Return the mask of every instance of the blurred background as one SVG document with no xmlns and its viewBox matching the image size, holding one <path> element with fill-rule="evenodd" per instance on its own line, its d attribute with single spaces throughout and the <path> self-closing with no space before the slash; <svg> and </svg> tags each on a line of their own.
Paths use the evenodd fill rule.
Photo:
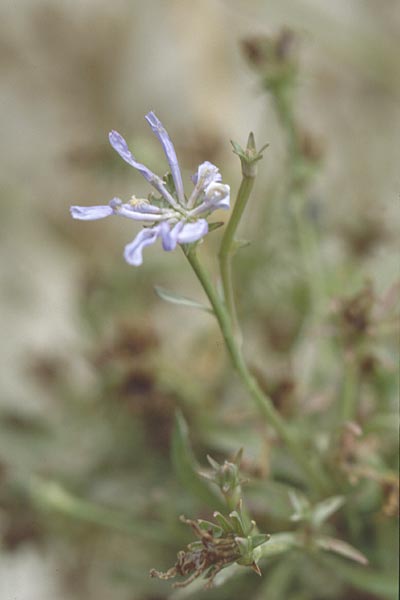
<svg viewBox="0 0 400 600">
<path fill-rule="evenodd" d="M 71 220 L 69 205 L 104 204 L 114 197 L 147 196 L 148 184 L 113 152 L 107 141 L 108 130 L 115 129 L 125 136 L 138 159 L 163 175 L 167 167 L 159 145 L 143 117 L 154 109 L 174 141 L 187 186 L 198 165 L 205 159 L 217 164 L 234 194 L 240 182 L 240 164 L 231 151 L 230 139 L 245 145 L 249 131 L 254 131 L 259 145 L 269 142 L 242 232 L 253 243 L 236 259 L 238 298 L 249 360 L 282 411 L 290 415 L 294 404 L 309 412 L 326 410 L 334 396 L 335 380 L 326 373 L 309 389 L 314 337 L 299 339 L 309 305 L 302 267 L 287 222 L 285 187 L 287 178 L 284 135 L 274 105 L 262 84 L 249 43 L 258 36 L 274 36 L 285 26 L 296 32 L 298 65 L 295 115 L 304 130 L 309 154 L 318 164 L 306 194 L 306 211 L 317 224 L 320 237 L 319 256 L 331 283 L 324 328 L 312 335 L 331 335 L 331 317 L 340 298 L 355 294 L 370 280 L 375 295 L 392 310 L 394 285 L 399 278 L 397 235 L 400 222 L 399 199 L 400 80 L 398 62 L 400 47 L 400 12 L 396 1 L 352 0 L 206 0 L 190 2 L 183 0 L 0 1 L 1 206 L 0 477 L 0 599 L 5 600 L 159 600 L 170 597 L 170 585 L 148 579 L 149 568 L 172 565 L 177 549 L 188 539 L 177 519 L 178 514 L 198 515 L 202 501 L 182 489 L 168 457 L 175 409 L 180 406 L 191 426 L 191 441 L 202 464 L 207 452 L 228 456 L 243 443 L 249 473 L 268 477 L 268 440 L 242 432 L 241 423 L 254 421 L 253 410 L 233 379 L 215 323 L 205 314 L 163 303 L 153 292 L 156 284 L 202 301 L 204 297 L 180 250 L 167 254 L 154 246 L 145 250 L 144 266 L 135 269 L 123 262 L 122 251 L 140 227 L 120 219 L 83 223 Z M 373 343 L 385 374 L 380 376 L 393 393 L 395 364 L 393 345 Z M 244 578 L 243 591 L 213 591 L 209 598 L 266 597 L 249 574 Z M 214 256 L 221 235 L 218 229 L 200 249 L 209 269 L 216 273 Z M 249 500 L 256 513 L 262 501 L 255 496 Z M 314 591 L 300 598 L 316 598 Z"/>
</svg>

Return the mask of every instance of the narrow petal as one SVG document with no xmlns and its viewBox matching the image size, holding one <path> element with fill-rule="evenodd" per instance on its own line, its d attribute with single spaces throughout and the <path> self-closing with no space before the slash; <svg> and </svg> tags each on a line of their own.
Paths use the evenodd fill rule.
<svg viewBox="0 0 400 600">
<path fill-rule="evenodd" d="M 170 251 L 175 249 L 178 242 L 178 238 L 181 231 L 184 226 L 184 221 L 180 221 L 171 228 L 169 224 L 165 222 L 160 225 L 160 232 L 162 240 L 162 246 L 165 251 Z"/>
<path fill-rule="evenodd" d="M 160 228 L 161 227 L 157 226 L 152 228 L 146 228 L 139 232 L 135 239 L 125 247 L 124 253 L 124 257 L 126 261 L 130 264 L 134 266 L 138 266 L 142 264 L 143 260 L 142 251 L 143 253 L 143 248 L 152 244 L 155 242 L 160 233 Z"/>
<path fill-rule="evenodd" d="M 139 221 L 148 222 L 162 221 L 167 219 L 169 215 L 168 213 L 161 212 L 161 210 L 154 210 L 146 211 L 142 209 L 138 210 L 139 207 L 135 207 L 128 203 L 121 204 L 116 210 L 115 214 L 135 220 Z M 174 214 L 172 210 L 170 214 Z M 156 208 L 155 206 L 150 208 Z"/>
<path fill-rule="evenodd" d="M 183 227 L 178 236 L 178 243 L 191 243 L 197 241 L 203 237 L 208 233 L 208 222 L 204 219 L 199 219 L 198 221 L 191 223 L 186 223 Z"/>
<path fill-rule="evenodd" d="M 179 202 L 183 205 L 185 204 L 185 200 L 183 186 L 182 178 L 175 150 L 169 135 L 160 121 L 153 112 L 149 112 L 145 117 L 154 132 L 161 143 L 169 165 L 175 186 L 175 188 Z"/>
<path fill-rule="evenodd" d="M 109 140 L 111 145 L 118 154 L 129 164 L 139 171 L 150 184 L 166 199 L 168 203 L 175 207 L 178 205 L 165 186 L 161 178 L 155 174 L 143 164 L 137 161 L 129 149 L 126 140 L 117 132 L 113 130 L 109 134 Z"/>
<path fill-rule="evenodd" d="M 192 176 L 192 180 L 195 185 L 195 187 L 187 203 L 188 208 L 193 208 L 198 198 L 203 191 L 212 183 L 216 183 L 221 181 L 221 175 L 218 168 L 210 162 L 206 161 L 198 167 L 197 173 Z"/>
<path fill-rule="evenodd" d="M 109 216 L 113 214 L 113 208 L 109 205 L 100 205 L 96 206 L 71 206 L 70 209 L 71 216 L 75 219 L 84 220 L 95 220 L 104 218 Z"/>
<path fill-rule="evenodd" d="M 109 140 L 111 145 L 114 149 L 127 163 L 136 168 L 138 168 L 138 165 L 143 166 L 138 163 L 130 151 L 126 141 L 117 131 L 113 130 L 109 134 Z"/>
<path fill-rule="evenodd" d="M 160 214 L 166 210 L 151 204 L 146 200 L 139 200 L 134 197 L 128 204 L 132 207 L 132 209 L 138 212 Z"/>
</svg>

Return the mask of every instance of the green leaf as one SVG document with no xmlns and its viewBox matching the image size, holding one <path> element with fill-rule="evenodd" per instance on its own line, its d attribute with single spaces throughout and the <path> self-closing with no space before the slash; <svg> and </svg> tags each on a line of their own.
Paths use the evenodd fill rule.
<svg viewBox="0 0 400 600">
<path fill-rule="evenodd" d="M 318 503 L 313 509 L 312 512 L 311 520 L 315 527 L 319 527 L 335 512 L 342 507 L 345 502 L 345 498 L 342 496 L 335 496 Z"/>
<path fill-rule="evenodd" d="M 215 471 L 219 471 L 220 467 L 220 464 L 209 455 L 207 455 L 207 460 L 211 466 Z"/>
<path fill-rule="evenodd" d="M 34 504 L 41 510 L 54 511 L 67 517 L 72 520 L 80 521 L 112 529 L 130 535 L 138 536 L 160 542 L 165 542 L 165 536 L 160 529 L 159 522 L 145 523 L 141 515 L 135 515 L 124 513 L 119 509 L 109 508 L 79 497 L 73 494 L 56 481 L 45 481 L 37 478 L 33 478 L 27 490 Z"/>
<path fill-rule="evenodd" d="M 234 253 L 243 248 L 248 247 L 251 243 L 250 241 L 246 240 L 239 239 L 235 239 L 232 245 L 232 252 L 234 252 Z"/>
<path fill-rule="evenodd" d="M 263 558 L 269 558 L 286 552 L 300 545 L 295 534 L 290 532 L 285 533 L 272 534 L 269 539 L 265 543 L 258 546 L 253 550 L 253 555 L 255 560 L 258 561 Z"/>
<path fill-rule="evenodd" d="M 250 537 L 252 542 L 253 548 L 255 548 L 262 544 L 266 542 L 271 538 L 270 534 L 256 534 Z"/>
<path fill-rule="evenodd" d="M 224 225 L 224 222 L 222 221 L 220 222 L 215 222 L 209 223 L 208 227 L 208 231 L 210 232 L 215 230 L 218 228 L 219 228 Z"/>
<path fill-rule="evenodd" d="M 204 531 L 211 531 L 214 537 L 221 537 L 222 533 L 223 533 L 223 529 L 218 525 L 209 521 L 201 519 L 197 519 L 197 522 L 200 528 Z"/>
<path fill-rule="evenodd" d="M 296 522 L 306 520 L 309 515 L 310 511 L 310 504 L 306 497 L 302 494 L 301 494 L 296 490 L 288 490 L 289 498 L 295 512 L 291 515 L 290 520 Z"/>
<path fill-rule="evenodd" d="M 197 302 L 193 300 L 170 291 L 158 286 L 155 286 L 154 289 L 157 295 L 162 299 L 173 304 L 181 305 L 202 310 L 213 314 L 212 308 Z"/>
<path fill-rule="evenodd" d="M 231 140 L 231 144 L 233 148 L 233 152 L 239 156 L 240 156 L 244 154 L 244 151 L 242 147 L 238 143 L 233 140 Z"/>
<path fill-rule="evenodd" d="M 333 552 L 342 556 L 350 559 L 363 565 L 368 565 L 368 560 L 362 553 L 352 546 L 346 542 L 335 538 L 325 537 L 319 537 L 315 539 L 317 546 L 324 550 Z"/>
<path fill-rule="evenodd" d="M 234 510 L 236 511 L 232 511 L 229 515 L 230 520 L 231 520 L 234 531 L 240 536 L 242 536 L 246 535 L 246 528 L 242 518 L 238 511 Z"/>
<path fill-rule="evenodd" d="M 224 512 L 225 506 L 222 500 L 208 485 L 198 473 L 200 467 L 195 458 L 189 442 L 188 429 L 186 422 L 181 412 L 177 410 L 175 421 L 175 426 L 172 439 L 172 461 L 176 474 L 181 482 L 193 496 L 197 497 L 199 501 L 213 508 Z"/>
<path fill-rule="evenodd" d="M 355 587 L 376 595 L 383 599 L 392 600 L 397 600 L 398 596 L 398 584 L 397 577 L 392 573 L 387 573 L 380 571 L 373 570 L 367 567 L 360 567 L 352 563 L 346 562 L 332 555 L 320 555 L 318 558 L 319 562 L 335 573 L 336 577 L 341 580 L 345 581 Z"/>
<path fill-rule="evenodd" d="M 216 510 L 213 514 L 213 516 L 225 533 L 227 533 L 232 532 L 233 528 L 231 524 L 226 518 L 226 517 Z"/>
</svg>

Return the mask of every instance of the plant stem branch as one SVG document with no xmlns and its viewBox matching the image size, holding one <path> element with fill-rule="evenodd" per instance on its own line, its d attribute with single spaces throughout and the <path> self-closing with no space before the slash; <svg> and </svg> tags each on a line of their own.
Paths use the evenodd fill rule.
<svg viewBox="0 0 400 600">
<path fill-rule="evenodd" d="M 304 212 L 306 193 L 312 173 L 307 166 L 307 160 L 303 154 L 293 112 L 293 89 L 284 87 L 276 91 L 273 96 L 275 108 L 283 129 L 286 135 L 288 158 L 288 169 L 289 179 L 287 192 L 289 197 L 293 220 L 296 230 L 304 267 L 308 282 L 313 309 L 314 317 L 320 314 L 326 304 L 326 283 L 320 258 L 318 234 L 314 225 Z"/>
<path fill-rule="evenodd" d="M 273 405 L 272 401 L 263 391 L 254 377 L 249 370 L 245 362 L 241 351 L 232 332 L 231 321 L 224 305 L 210 279 L 209 275 L 200 262 L 197 255 L 196 248 L 191 248 L 185 253 L 212 306 L 223 336 L 226 347 L 232 363 L 247 390 L 250 394 L 264 420 L 274 429 L 288 448 L 293 459 L 299 464 L 312 486 L 321 493 L 327 487 L 327 483 L 323 475 L 309 459 L 303 447 L 293 435 L 287 425 Z"/>
<path fill-rule="evenodd" d="M 344 377 L 341 401 L 341 418 L 342 422 L 350 421 L 354 419 L 356 415 L 357 404 L 358 372 L 355 357 L 344 357 L 347 359 L 344 370 L 345 375 Z"/>
<path fill-rule="evenodd" d="M 222 285 L 225 304 L 230 318 L 235 336 L 240 343 L 241 337 L 239 324 L 237 316 L 236 305 L 234 296 L 232 276 L 232 260 L 235 249 L 234 245 L 236 232 L 251 192 L 255 181 L 255 173 L 254 176 L 244 175 L 238 192 L 236 202 L 230 219 L 227 225 L 223 236 L 219 253 L 219 259 Z"/>
</svg>

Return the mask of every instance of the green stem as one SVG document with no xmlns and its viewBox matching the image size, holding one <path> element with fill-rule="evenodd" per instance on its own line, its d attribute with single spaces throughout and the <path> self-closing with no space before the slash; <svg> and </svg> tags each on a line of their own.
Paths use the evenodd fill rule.
<svg viewBox="0 0 400 600">
<path fill-rule="evenodd" d="M 341 400 L 341 421 L 343 422 L 352 420 L 356 417 L 358 378 L 358 371 L 356 361 L 353 359 L 356 357 L 347 358 L 347 360 L 345 367 L 345 375 L 343 385 Z"/>
<path fill-rule="evenodd" d="M 313 312 L 315 316 L 320 314 L 326 300 L 326 283 L 320 257 L 318 235 L 312 222 L 304 215 L 305 193 L 310 181 L 311 173 L 306 167 L 305 160 L 300 146 L 298 133 L 293 112 L 294 101 L 293 96 L 293 90 L 290 86 L 277 89 L 273 97 L 275 108 L 282 126 L 285 131 L 288 155 L 288 169 L 289 179 L 287 188 L 292 215 L 298 238 L 303 265 L 306 272 L 312 304 Z"/>
<path fill-rule="evenodd" d="M 298 238 L 303 265 L 308 282 L 314 318 L 321 316 L 324 306 L 326 306 L 326 288 L 325 281 L 318 254 L 318 248 L 319 244 L 316 231 L 314 227 L 304 214 L 304 195 L 292 189 L 291 196 L 292 203 L 291 207 Z"/>
<path fill-rule="evenodd" d="M 291 87 L 283 86 L 275 90 L 273 97 L 275 109 L 277 113 L 282 126 L 286 133 L 288 149 L 289 161 L 292 164 L 297 162 L 300 155 L 297 132 L 292 108 L 293 104 L 293 91 Z"/>
<path fill-rule="evenodd" d="M 251 396 L 264 420 L 273 427 L 289 450 L 293 458 L 300 466 L 316 490 L 323 491 L 327 485 L 322 473 L 316 470 L 315 465 L 311 463 L 303 448 L 292 434 L 287 425 L 275 408 L 271 400 L 263 391 L 256 380 L 250 372 L 245 362 L 240 349 L 234 337 L 229 316 L 223 302 L 219 297 L 212 283 L 208 274 L 199 261 L 195 248 L 190 248 L 186 253 L 189 262 L 201 284 L 212 306 L 223 336 L 228 353 L 234 367 Z"/>
<path fill-rule="evenodd" d="M 240 329 L 236 311 L 236 307 L 233 289 L 232 274 L 232 258 L 235 251 L 234 243 L 236 232 L 254 184 L 255 179 L 255 175 L 244 175 L 238 192 L 236 202 L 231 216 L 225 230 L 222 240 L 219 255 L 221 278 L 225 304 L 231 321 L 235 335 L 240 341 Z"/>
</svg>

